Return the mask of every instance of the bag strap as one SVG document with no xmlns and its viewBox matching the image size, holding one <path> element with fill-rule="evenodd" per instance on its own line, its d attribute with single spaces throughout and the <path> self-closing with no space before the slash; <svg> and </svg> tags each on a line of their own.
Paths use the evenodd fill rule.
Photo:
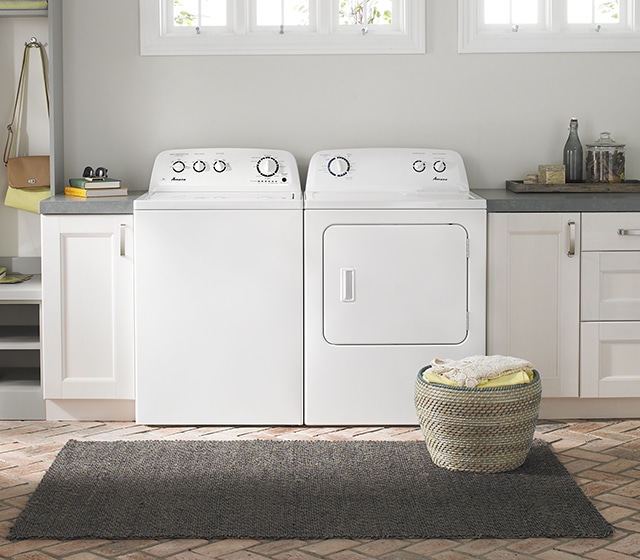
<svg viewBox="0 0 640 560">
<path fill-rule="evenodd" d="M 40 55 L 47 110 L 48 115 L 50 119 L 50 107 L 48 81 L 45 64 L 43 49 L 43 45 L 34 38 L 29 42 L 25 44 L 21 69 L 11 123 L 7 127 L 8 133 L 3 155 L 3 160 L 6 167 L 14 142 L 15 131 L 19 130 L 22 118 L 27 73 L 30 51 L 33 48 L 38 49 Z"/>
</svg>

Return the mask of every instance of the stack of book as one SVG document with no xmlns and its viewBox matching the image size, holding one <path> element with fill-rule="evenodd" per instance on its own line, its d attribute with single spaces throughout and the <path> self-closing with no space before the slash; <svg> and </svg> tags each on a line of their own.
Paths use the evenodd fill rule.
<svg viewBox="0 0 640 560">
<path fill-rule="evenodd" d="M 90 178 L 85 177 L 81 178 L 73 178 L 69 180 L 69 186 L 64 187 L 64 194 L 66 195 L 87 198 L 98 198 L 124 196 L 128 195 L 128 188 L 122 186 L 120 180 L 109 178 Z"/>
</svg>

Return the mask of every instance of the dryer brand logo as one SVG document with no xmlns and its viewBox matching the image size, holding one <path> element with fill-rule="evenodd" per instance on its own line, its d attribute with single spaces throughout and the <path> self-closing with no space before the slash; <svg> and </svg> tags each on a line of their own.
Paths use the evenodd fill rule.
<svg viewBox="0 0 640 560">
<path fill-rule="evenodd" d="M 448 179 L 449 178 L 445 177 L 434 176 L 433 179 L 435 181 L 448 181 Z"/>
<path fill-rule="evenodd" d="M 186 181 L 186 178 L 184 178 L 172 177 L 171 179 L 172 183 L 174 181 Z"/>
</svg>

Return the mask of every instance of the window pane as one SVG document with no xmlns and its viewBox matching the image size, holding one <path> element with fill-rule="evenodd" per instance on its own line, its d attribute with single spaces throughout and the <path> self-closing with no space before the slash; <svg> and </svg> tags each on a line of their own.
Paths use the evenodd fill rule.
<svg viewBox="0 0 640 560">
<path fill-rule="evenodd" d="M 585 24 L 602 23 L 610 24 L 619 22 L 620 12 L 619 0 L 567 0 L 567 20 L 569 24 Z"/>
<path fill-rule="evenodd" d="M 198 0 L 174 0 L 173 6 L 174 24 L 176 26 L 195 26 L 199 25 L 198 15 L 199 11 Z"/>
<path fill-rule="evenodd" d="M 178 27 L 191 26 L 227 26 L 227 0 L 173 0 L 174 25 Z"/>
<path fill-rule="evenodd" d="M 202 18 L 200 26 L 227 26 L 227 0 L 201 0 Z"/>
<path fill-rule="evenodd" d="M 603 23 L 610 24 L 619 22 L 620 13 L 619 2 L 618 0 L 613 0 L 609 1 L 595 1 L 595 23 Z"/>
<path fill-rule="evenodd" d="M 512 2 L 512 23 L 521 24 L 534 24 L 538 23 L 538 0 L 517 0 Z"/>
<path fill-rule="evenodd" d="M 309 0 L 258 0 L 256 3 L 256 15 L 257 25 L 262 26 L 278 26 L 283 23 L 289 26 L 309 26 Z"/>
<path fill-rule="evenodd" d="M 378 25 L 391 24 L 393 12 L 393 0 L 369 0 L 366 2 L 362 0 L 339 0 L 339 25 Z M 367 15 L 365 17 L 365 3 Z"/>
<path fill-rule="evenodd" d="M 484 24 L 538 24 L 538 0 L 485 0 L 484 5 Z"/>
<path fill-rule="evenodd" d="M 510 0 L 485 0 L 484 5 L 484 22 L 487 24 L 507 24 L 511 23 L 510 18 L 511 18 L 510 11 Z"/>
</svg>

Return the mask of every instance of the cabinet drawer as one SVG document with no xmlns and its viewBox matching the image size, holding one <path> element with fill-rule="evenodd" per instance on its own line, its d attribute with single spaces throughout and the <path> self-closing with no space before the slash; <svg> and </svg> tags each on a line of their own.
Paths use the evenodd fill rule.
<svg viewBox="0 0 640 560">
<path fill-rule="evenodd" d="M 629 320 L 634 321 L 640 321 L 640 251 L 629 251 L 625 252 L 588 252 L 582 254 L 581 281 L 581 321 Z"/>
<path fill-rule="evenodd" d="M 640 250 L 640 213 L 633 213 L 616 212 L 612 213 L 583 213 L 582 218 L 582 251 L 617 251 Z"/>
<path fill-rule="evenodd" d="M 640 389 L 640 322 L 614 322 L 600 323 L 581 323 L 581 372 L 580 397 L 640 397 Z"/>
</svg>

